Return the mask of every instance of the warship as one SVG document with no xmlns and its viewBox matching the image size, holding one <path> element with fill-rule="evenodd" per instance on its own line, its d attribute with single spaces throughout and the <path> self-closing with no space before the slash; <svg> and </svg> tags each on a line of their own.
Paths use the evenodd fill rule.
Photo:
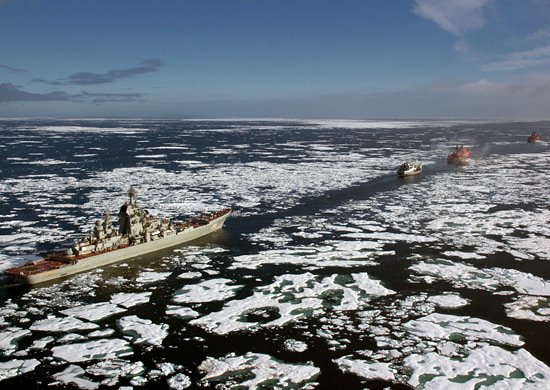
<svg viewBox="0 0 550 390">
<path fill-rule="evenodd" d="M 129 200 L 122 205 L 119 212 L 119 230 L 113 228 L 111 214 L 105 211 L 102 220 L 97 220 L 93 229 L 89 234 L 74 242 L 72 246 L 64 251 L 55 251 L 48 254 L 45 258 L 31 262 L 21 266 L 8 269 L 4 272 L 17 284 L 36 284 L 64 277 L 149 253 L 176 246 L 206 235 L 222 228 L 226 218 L 231 214 L 231 209 L 224 209 L 205 215 L 195 217 L 183 222 L 173 222 L 166 218 L 161 218 L 150 215 L 148 211 L 137 206 L 136 192 L 132 187 L 128 192 Z"/>
</svg>

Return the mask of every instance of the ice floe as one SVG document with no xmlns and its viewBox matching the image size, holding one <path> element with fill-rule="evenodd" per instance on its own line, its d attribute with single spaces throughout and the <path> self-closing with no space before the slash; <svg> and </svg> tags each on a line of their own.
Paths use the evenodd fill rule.
<svg viewBox="0 0 550 390">
<path fill-rule="evenodd" d="M 212 332 L 223 334 L 236 331 L 255 328 L 259 326 L 281 326 L 287 323 L 322 312 L 329 307 L 335 310 L 355 310 L 368 303 L 369 299 L 394 294 L 395 292 L 382 286 L 380 281 L 371 279 L 364 273 L 345 276 L 317 277 L 309 272 L 304 274 L 279 276 L 271 285 L 257 288 L 253 295 L 243 299 L 230 301 L 219 311 L 190 321 L 191 324 L 198 325 Z"/>
<path fill-rule="evenodd" d="M 176 303 L 199 303 L 223 300 L 233 297 L 237 291 L 242 287 L 233 285 L 232 286 L 232 281 L 228 279 L 221 279 L 212 279 L 192 285 L 187 285 L 175 293 L 173 300 Z"/>
<path fill-rule="evenodd" d="M 0 330 L 0 350 L 6 355 L 13 353 L 18 347 L 17 341 L 26 336 L 30 335 L 31 331 L 27 329 L 23 329 L 15 327 L 9 327 L 4 329 Z"/>
<path fill-rule="evenodd" d="M 14 359 L 9 361 L 4 362 L 0 362 L 0 381 L 26 373 L 34 370 L 40 363 L 37 359 L 33 359 L 21 360 Z"/>
<path fill-rule="evenodd" d="M 168 305 L 167 307 L 166 314 L 172 316 L 178 317 L 184 319 L 189 319 L 199 317 L 200 315 L 198 312 L 190 308 L 179 306 L 172 305 Z"/>
<path fill-rule="evenodd" d="M 136 279 L 136 282 L 141 283 L 152 283 L 164 280 L 169 276 L 171 275 L 171 272 L 164 272 L 146 271 L 142 271 Z"/>
<path fill-rule="evenodd" d="M 77 388 L 87 390 L 93 390 L 99 387 L 100 383 L 94 381 L 86 377 L 86 371 L 82 367 L 75 365 L 69 365 L 66 369 L 61 372 L 54 374 L 53 378 L 60 383 L 67 385 L 74 384 Z"/>
<path fill-rule="evenodd" d="M 463 298 L 456 294 L 444 294 L 442 295 L 432 296 L 427 299 L 428 302 L 431 302 L 442 308 L 457 308 L 465 306 L 469 304 L 468 300 Z"/>
<path fill-rule="evenodd" d="M 500 347 L 489 345 L 483 345 L 470 351 L 464 357 L 450 359 L 434 352 L 419 355 L 413 354 L 404 359 L 404 365 L 411 368 L 413 372 L 407 383 L 416 388 L 445 388 L 476 389 L 486 386 L 497 388 L 504 388 L 541 389 L 546 388 L 550 380 L 550 368 L 533 357 L 530 353 L 523 349 L 515 351 L 509 351 Z"/>
<path fill-rule="evenodd" d="M 120 359 L 106 359 L 98 362 L 92 365 L 87 367 L 85 372 L 95 377 L 101 377 L 105 378 L 101 381 L 101 385 L 112 386 L 117 385 L 121 377 L 124 378 L 129 378 L 138 377 L 144 374 L 146 370 L 144 363 L 140 361 L 132 362 Z"/>
<path fill-rule="evenodd" d="M 435 261 L 419 261 L 408 268 L 417 274 L 412 278 L 429 282 L 436 280 L 442 280 L 449 281 L 456 287 L 487 290 L 494 291 L 500 288 L 509 287 L 515 289 L 518 293 L 531 295 L 550 296 L 550 282 L 534 275 L 513 269 L 493 268 L 478 268 L 466 264 L 454 262 L 446 260 L 439 260 Z"/>
<path fill-rule="evenodd" d="M 395 376 L 390 363 L 376 362 L 371 362 L 363 360 L 359 360 L 344 356 L 333 361 L 339 366 L 337 367 L 345 373 L 352 373 L 366 379 L 380 379 L 388 381 L 395 381 Z"/>
<path fill-rule="evenodd" d="M 211 357 L 202 362 L 198 367 L 200 371 L 204 373 L 202 380 L 205 384 L 212 382 L 230 383 L 234 386 L 243 387 L 250 389 L 260 388 L 265 386 L 283 388 L 294 388 L 311 384 L 320 373 L 320 369 L 311 365 L 303 364 L 290 364 L 278 361 L 269 355 L 254 353 L 248 353 L 241 356 L 229 356 L 217 359 Z"/>
<path fill-rule="evenodd" d="M 63 310 L 60 312 L 68 316 L 72 316 L 91 321 L 99 321 L 106 318 L 116 314 L 121 313 L 126 311 L 126 309 L 109 302 L 102 302 L 86 305 L 84 305 Z"/>
<path fill-rule="evenodd" d="M 289 340 L 285 340 L 284 345 L 285 349 L 292 352 L 302 352 L 306 351 L 308 347 L 306 343 L 304 342 L 293 339 L 287 339 Z"/>
<path fill-rule="evenodd" d="M 110 359 L 132 355 L 133 351 L 129 343 L 123 339 L 102 339 L 89 341 L 81 343 L 70 344 L 58 346 L 52 348 L 52 354 L 54 358 L 60 359 L 71 363 L 102 359 Z"/>
<path fill-rule="evenodd" d="M 507 315 L 512 318 L 522 319 L 536 321 L 546 321 L 550 322 L 550 298 L 546 297 L 526 296 L 521 296 L 513 301 L 504 305 Z"/>
<path fill-rule="evenodd" d="M 524 343 L 518 335 L 514 334 L 512 330 L 504 326 L 495 324 L 485 320 L 471 317 L 433 313 L 424 317 L 414 320 L 408 322 L 403 325 L 408 332 L 423 338 L 438 340 L 457 340 L 455 339 L 489 341 L 500 344 L 515 346 L 522 346 Z"/>
<path fill-rule="evenodd" d="M 121 293 L 113 294 L 110 302 L 114 304 L 128 308 L 149 302 L 152 292 L 142 292 L 140 293 Z"/>
<path fill-rule="evenodd" d="M 73 317 L 65 317 L 59 318 L 53 317 L 55 318 L 47 318 L 42 320 L 36 321 L 28 328 L 32 331 L 57 332 L 69 332 L 77 330 L 94 330 L 100 327 L 96 324 L 91 322 L 85 322 Z"/>
<path fill-rule="evenodd" d="M 117 324 L 123 334 L 129 335 L 135 344 L 161 345 L 164 339 L 168 334 L 168 324 L 154 324 L 150 319 L 143 319 L 136 316 L 121 317 L 117 322 Z"/>
</svg>

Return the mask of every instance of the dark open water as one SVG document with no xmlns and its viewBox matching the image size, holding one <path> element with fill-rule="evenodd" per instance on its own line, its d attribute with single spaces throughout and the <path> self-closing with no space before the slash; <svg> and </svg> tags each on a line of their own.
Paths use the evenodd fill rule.
<svg viewBox="0 0 550 390">
<path fill-rule="evenodd" d="M 425 388 L 475 388 L 481 384 L 498 388 L 545 388 L 550 382 L 550 199 L 548 189 L 550 150 L 547 143 L 527 144 L 527 135 L 535 130 L 550 140 L 550 123 L 504 123 L 412 121 L 283 121 L 0 120 L 0 270 L 24 263 L 87 232 L 106 208 L 115 214 L 131 185 L 138 191 L 138 202 L 155 214 L 178 218 L 230 206 L 235 211 L 222 231 L 184 246 L 35 288 L 3 287 L 0 291 L 0 388 L 122 387 L 151 388 L 233 388 Z M 473 159 L 465 166 L 447 165 L 447 152 L 458 143 L 471 147 Z M 420 160 L 425 166 L 420 176 L 404 180 L 394 174 L 398 165 L 407 160 Z"/>
</svg>

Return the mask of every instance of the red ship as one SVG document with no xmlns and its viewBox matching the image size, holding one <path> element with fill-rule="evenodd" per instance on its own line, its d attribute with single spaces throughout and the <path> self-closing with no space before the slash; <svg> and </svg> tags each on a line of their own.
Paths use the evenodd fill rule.
<svg viewBox="0 0 550 390">
<path fill-rule="evenodd" d="M 448 155 L 448 163 L 460 163 L 470 158 L 470 149 L 465 147 L 461 145 L 462 146 L 456 146 L 455 150 Z"/>
<path fill-rule="evenodd" d="M 541 139 L 540 135 L 536 132 L 532 132 L 532 133 L 528 138 L 528 142 L 531 143 L 536 143 L 540 141 Z"/>
</svg>

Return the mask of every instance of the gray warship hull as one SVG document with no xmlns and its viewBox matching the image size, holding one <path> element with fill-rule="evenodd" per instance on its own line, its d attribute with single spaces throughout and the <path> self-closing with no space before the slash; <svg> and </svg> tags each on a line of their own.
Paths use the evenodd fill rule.
<svg viewBox="0 0 550 390">
<path fill-rule="evenodd" d="M 137 244 L 93 254 L 77 259 L 52 259 L 48 258 L 36 261 L 23 266 L 8 270 L 7 274 L 18 284 L 26 284 L 33 285 L 61 278 L 125 260 L 135 258 L 142 255 L 177 246 L 204 236 L 221 229 L 225 221 L 230 214 L 231 210 L 226 210 L 215 218 L 211 219 L 205 224 L 198 226 L 190 226 L 169 236 L 152 241 Z"/>
</svg>

